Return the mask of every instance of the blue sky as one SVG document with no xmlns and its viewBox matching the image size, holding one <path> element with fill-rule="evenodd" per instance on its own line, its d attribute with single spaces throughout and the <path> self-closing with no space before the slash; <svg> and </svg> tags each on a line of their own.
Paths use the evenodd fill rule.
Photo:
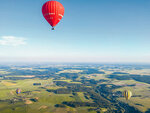
<svg viewBox="0 0 150 113">
<path fill-rule="evenodd" d="M 64 5 L 65 9 L 65 14 L 62 20 L 57 26 L 55 31 L 51 31 L 51 28 L 42 15 L 41 9 L 46 0 L 0 0 L 0 16 L 1 14 L 0 23 L 0 61 L 32 61 L 47 62 L 45 61 L 54 62 L 143 62 L 150 63 L 150 6 L 150 0 L 93 0 L 95 1 L 87 0 L 57 0 Z"/>
</svg>

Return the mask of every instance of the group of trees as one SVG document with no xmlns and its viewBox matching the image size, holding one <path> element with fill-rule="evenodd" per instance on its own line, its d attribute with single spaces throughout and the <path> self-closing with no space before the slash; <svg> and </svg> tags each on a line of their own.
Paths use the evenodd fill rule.
<svg viewBox="0 0 150 113">
<path fill-rule="evenodd" d="M 69 79 L 76 80 L 74 79 L 78 78 L 79 74 L 78 76 L 78 73 L 60 73 L 59 76 L 62 77 L 66 77 L 64 78 Z"/>
<path fill-rule="evenodd" d="M 60 88 L 55 90 L 51 89 L 47 89 L 46 91 L 51 92 L 58 94 L 69 94 L 73 92 L 69 89 L 65 88 Z"/>
<path fill-rule="evenodd" d="M 57 94 L 65 94 L 73 92 L 72 93 L 75 97 L 77 91 L 78 92 L 86 92 L 84 93 L 83 93 L 85 98 L 87 99 L 91 99 L 90 98 L 94 101 L 93 102 L 89 102 L 75 101 L 66 101 L 61 103 L 61 104 L 56 105 L 54 106 L 61 107 L 66 107 L 63 105 L 66 105 L 72 107 L 80 107 L 84 106 L 91 107 L 101 107 L 110 109 L 111 108 L 116 108 L 109 102 L 110 101 L 101 96 L 100 92 L 96 92 L 94 88 L 85 87 L 87 86 L 84 84 L 76 84 L 68 83 L 64 81 L 55 81 L 56 85 L 62 86 L 64 87 L 64 86 L 68 88 L 63 88 L 62 88 L 54 90 L 47 90 L 47 91 L 56 93 Z M 91 87 L 94 83 L 96 87 L 96 84 L 95 83 L 99 82 L 97 81 L 92 80 L 87 82 L 91 83 Z"/>
<path fill-rule="evenodd" d="M 42 88 L 49 92 L 52 92 L 56 94 L 70 94 L 74 95 L 71 97 L 77 97 L 78 92 L 83 92 L 85 99 L 89 100 L 90 99 L 94 101 L 90 102 L 83 102 L 78 100 L 74 101 L 65 101 L 60 104 L 56 104 L 55 107 L 64 107 L 68 106 L 73 107 L 80 107 L 84 106 L 89 107 L 94 107 L 94 110 L 100 111 L 99 110 L 98 108 L 107 108 L 108 112 L 110 111 L 119 112 L 124 111 L 123 106 L 125 104 L 116 104 L 119 102 L 114 97 L 112 91 L 114 89 L 122 87 L 123 86 L 118 86 L 111 84 L 110 83 L 108 88 L 108 84 L 101 84 L 104 82 L 108 82 L 108 80 L 102 80 L 104 79 L 99 80 L 91 79 L 90 80 L 85 77 L 81 77 L 81 79 L 79 82 L 83 83 L 82 84 L 76 83 L 71 83 L 63 81 L 54 81 L 54 82 L 57 86 L 64 87 L 66 88 L 50 89 L 45 88 L 47 87 L 40 87 Z M 26 70 L 22 70 L 12 69 L 14 70 L 9 69 L 12 73 L 8 75 L 36 75 L 36 77 L 38 77 L 42 79 L 45 77 L 49 78 L 50 77 L 54 78 L 54 80 L 56 80 L 62 77 L 67 78 L 65 79 L 70 79 L 73 81 L 78 81 L 76 80 L 80 75 L 94 74 L 105 74 L 105 72 L 101 71 L 97 70 L 99 69 L 84 68 L 83 72 L 75 73 L 65 73 L 55 74 L 60 70 L 56 68 L 36 68 L 39 69 L 45 69 L 45 71 L 38 71 Z M 139 81 L 150 83 L 150 76 L 132 75 L 127 74 L 129 73 L 118 72 L 114 72 L 114 73 L 108 76 L 108 78 L 120 80 L 128 80 L 133 79 Z M 34 99 L 34 98 L 30 100 L 37 103 L 38 99 Z M 129 107 L 130 109 L 130 111 L 136 111 L 133 107 Z M 17 77 L 13 77 L 9 79 L 20 79 Z M 42 85 L 39 83 L 35 83 L 32 85 Z M 119 95 L 122 93 L 120 92 L 115 93 Z M 122 74 L 122 76 L 116 75 L 118 74 Z M 24 77 L 20 77 L 21 79 L 25 79 Z M 40 75 L 45 75 L 44 77 Z M 89 86 L 91 87 L 86 87 Z"/>
<path fill-rule="evenodd" d="M 114 74 L 112 74 L 108 76 L 108 78 L 120 80 L 128 80 L 133 79 L 140 82 L 144 82 L 150 84 L 150 76 L 144 75 L 120 75 L 122 76 L 115 74 L 117 75 Z"/>
<path fill-rule="evenodd" d="M 62 104 L 72 107 L 81 107 L 85 106 L 90 107 L 95 107 L 99 106 L 95 103 L 85 102 L 74 102 L 72 101 L 68 102 L 66 101 L 62 103 Z"/>
<path fill-rule="evenodd" d="M 120 72 L 114 72 L 111 74 L 128 74 L 130 73 Z"/>
<path fill-rule="evenodd" d="M 41 83 L 33 83 L 33 85 L 41 85 Z"/>
<path fill-rule="evenodd" d="M 111 111 L 115 110 L 116 107 L 118 107 L 120 109 L 122 108 L 117 106 L 116 106 L 112 104 L 111 102 L 112 102 L 110 98 L 110 100 L 108 99 L 112 93 L 112 89 L 118 88 L 119 87 L 112 84 L 111 87 L 107 87 L 107 85 L 106 84 L 102 84 L 98 86 L 97 85 L 98 83 L 102 83 L 103 81 L 104 80 L 100 81 L 97 81 L 93 79 L 89 80 L 86 79 L 82 80 L 81 81 L 82 84 L 69 83 L 64 81 L 55 81 L 55 84 L 59 86 L 63 86 L 63 87 L 65 86 L 66 88 L 62 88 L 54 90 L 47 90 L 47 91 L 56 93 L 57 94 L 64 94 L 71 93 L 71 91 L 73 95 L 77 94 L 74 92 L 83 92 L 84 96 L 86 99 L 90 99 L 90 97 L 93 101 L 94 102 L 89 102 L 73 101 L 68 101 L 68 102 L 66 101 L 61 103 L 61 104 L 55 106 L 60 107 L 65 107 L 65 105 L 72 107 L 80 107 L 84 106 L 91 107 L 99 107 L 106 108 Z M 92 86 L 92 88 L 88 87 L 86 87 L 88 83 L 89 86 Z"/>
<path fill-rule="evenodd" d="M 20 77 L 19 75 L 27 76 L 30 75 L 36 75 L 32 77 L 30 77 L 30 79 L 32 78 L 32 79 L 35 78 L 45 79 L 50 78 L 55 78 L 53 79 L 58 78 L 60 78 L 54 73 L 58 73 L 56 72 L 61 71 L 60 69 L 56 68 L 48 67 L 50 68 L 33 68 L 33 70 L 29 69 L 21 69 L 17 68 L 13 69 L 10 67 L 0 67 L 0 69 L 5 69 L 5 70 L 10 73 L 8 73 L 1 75 L 0 76 L 4 77 L 3 78 L 3 79 L 12 80 L 18 80 L 29 79 L 28 77 Z M 30 67 L 23 66 L 21 67 L 19 68 L 28 68 Z M 40 71 L 42 69 L 45 71 Z"/>
<path fill-rule="evenodd" d="M 73 83 L 69 83 L 64 81 L 54 81 L 54 83 L 58 86 L 65 87 L 67 88 L 60 88 L 53 90 L 55 89 L 47 89 L 48 92 L 53 92 L 57 94 L 69 94 L 73 92 L 86 92 L 92 89 L 88 87 L 87 87 L 82 84 Z"/>
<path fill-rule="evenodd" d="M 82 72 L 79 73 L 81 74 L 105 74 L 105 72 L 97 70 L 98 69 L 87 69 Z"/>
</svg>

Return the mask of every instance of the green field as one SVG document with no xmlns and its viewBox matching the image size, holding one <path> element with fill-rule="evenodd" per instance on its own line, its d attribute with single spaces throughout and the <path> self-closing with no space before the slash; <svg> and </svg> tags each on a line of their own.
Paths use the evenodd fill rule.
<svg viewBox="0 0 150 113">
<path fill-rule="evenodd" d="M 123 102 L 128 103 L 128 104 L 137 108 L 141 111 L 144 112 L 148 110 L 149 108 L 150 110 L 150 89 L 149 91 L 150 85 L 142 82 L 138 82 L 133 80 L 127 80 L 121 81 L 121 82 L 116 80 L 116 81 L 113 82 L 113 84 L 118 85 L 125 85 L 138 84 L 135 86 L 131 87 L 127 87 L 127 86 L 123 88 L 121 88 L 114 90 L 114 92 L 117 91 L 121 91 L 123 92 L 125 90 L 129 90 L 131 91 L 133 95 L 131 99 L 128 101 L 126 101 L 124 97 L 121 97 L 117 99 Z M 140 95 L 140 97 L 133 97 L 137 95 Z"/>
<path fill-rule="evenodd" d="M 95 66 L 87 67 L 82 67 L 84 66 L 78 67 L 69 67 L 65 69 L 62 65 L 62 67 L 58 67 L 44 68 L 40 67 L 35 68 L 31 66 L 27 67 L 14 67 L 0 70 L 0 113 L 100 113 L 104 113 L 115 112 L 119 110 L 119 112 L 124 113 L 124 111 L 132 110 L 136 111 L 140 111 L 144 113 L 150 109 L 150 85 L 148 79 L 150 72 L 149 69 L 142 69 L 136 71 L 133 67 L 129 68 L 118 66 L 118 68 L 104 66 L 100 67 L 93 67 Z M 130 100 L 126 101 L 122 94 L 123 90 L 130 90 L 133 95 Z M 22 89 L 20 94 L 16 94 L 16 89 L 18 88 Z M 134 76 L 129 74 L 138 74 L 136 79 L 130 77 Z M 124 107 L 125 102 L 128 107 Z"/>
<path fill-rule="evenodd" d="M 57 108 L 56 109 L 55 104 L 60 104 L 64 101 L 87 101 L 84 97 L 84 96 L 83 92 L 81 92 L 77 93 L 77 96 L 73 96 L 72 94 L 55 94 L 51 92 L 45 91 L 47 90 L 40 88 L 43 87 L 44 87 L 48 89 L 56 89 L 61 87 L 55 86 L 52 84 L 51 83 L 53 82 L 52 79 L 45 80 L 35 79 L 27 79 L 25 80 L 18 80 L 14 81 L 10 80 L 2 80 L 0 83 L 0 100 L 7 100 L 7 99 L 11 100 L 15 98 L 20 99 L 20 98 L 25 100 L 21 101 L 23 102 L 17 101 L 14 103 L 13 104 L 9 102 L 0 102 L 0 113 L 55 113 L 66 113 L 69 111 L 73 112 L 71 113 L 75 113 L 78 111 L 79 113 L 83 113 L 83 111 L 84 111 L 88 112 L 86 107 L 79 108 L 77 109 L 69 107 L 63 108 Z M 20 88 L 22 91 L 22 93 L 17 95 L 15 91 L 16 91 L 17 88 Z M 33 86 L 33 83 L 42 83 L 42 85 L 40 86 Z M 39 100 L 36 102 L 32 101 L 33 97 Z M 67 81 L 71 83 L 71 81 L 69 80 L 65 80 Z M 30 91 L 30 93 L 24 93 L 28 91 Z M 92 111 L 91 113 L 96 113 Z"/>
</svg>

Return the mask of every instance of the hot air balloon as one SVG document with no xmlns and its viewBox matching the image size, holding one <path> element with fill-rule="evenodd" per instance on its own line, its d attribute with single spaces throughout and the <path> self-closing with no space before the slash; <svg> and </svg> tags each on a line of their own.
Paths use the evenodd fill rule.
<svg viewBox="0 0 150 113">
<path fill-rule="evenodd" d="M 17 88 L 16 91 L 17 94 L 20 94 L 21 93 L 21 89 Z"/>
<path fill-rule="evenodd" d="M 57 1 L 53 0 L 49 1 L 48 1 L 43 5 L 42 10 L 42 12 L 44 17 L 47 21 L 52 27 L 52 30 L 54 30 L 54 28 L 60 21 L 64 15 L 64 8 L 62 4 Z"/>
<path fill-rule="evenodd" d="M 131 98 L 132 95 L 132 92 L 129 90 L 125 90 L 123 94 L 127 101 L 128 100 Z"/>
</svg>

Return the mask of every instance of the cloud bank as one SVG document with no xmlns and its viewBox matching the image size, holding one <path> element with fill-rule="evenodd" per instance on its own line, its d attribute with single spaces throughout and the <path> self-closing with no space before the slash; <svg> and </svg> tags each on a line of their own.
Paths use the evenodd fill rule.
<svg viewBox="0 0 150 113">
<path fill-rule="evenodd" d="M 15 46 L 26 45 L 26 39 L 21 37 L 9 36 L 2 36 L 0 39 L 0 45 L 5 46 Z"/>
</svg>

